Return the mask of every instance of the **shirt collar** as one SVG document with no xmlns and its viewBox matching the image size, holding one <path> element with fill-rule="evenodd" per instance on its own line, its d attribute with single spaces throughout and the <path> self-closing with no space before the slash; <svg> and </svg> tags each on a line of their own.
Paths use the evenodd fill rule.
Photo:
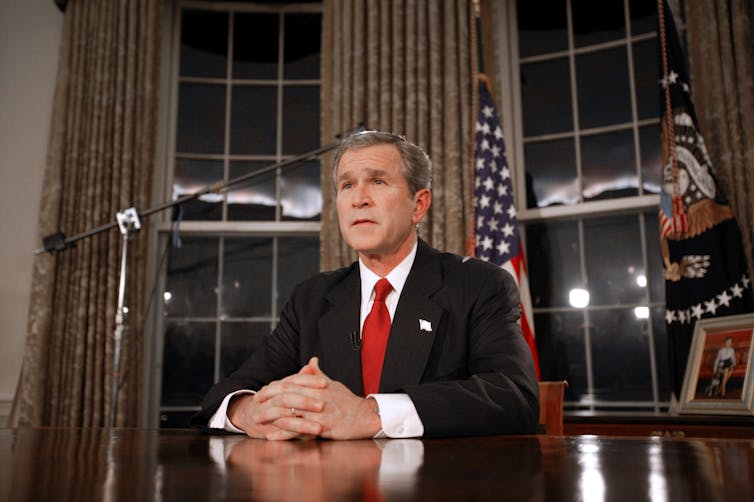
<svg viewBox="0 0 754 502">
<path fill-rule="evenodd" d="M 395 268 L 388 273 L 386 277 L 392 286 L 395 293 L 399 297 L 407 279 L 415 258 L 418 246 L 418 239 L 409 253 Z M 370 270 L 366 267 L 359 257 L 359 265 L 361 285 L 361 297 L 362 305 L 365 305 L 370 300 L 375 284 L 381 277 Z"/>
</svg>

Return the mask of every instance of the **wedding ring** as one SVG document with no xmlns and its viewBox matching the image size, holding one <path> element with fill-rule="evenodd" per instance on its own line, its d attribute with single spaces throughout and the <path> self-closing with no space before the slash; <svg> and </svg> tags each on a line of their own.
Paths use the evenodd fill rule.
<svg viewBox="0 0 754 502">
<path fill-rule="evenodd" d="M 294 407 L 292 407 L 290 408 L 291 414 L 292 416 L 296 416 L 296 411 Z"/>
</svg>

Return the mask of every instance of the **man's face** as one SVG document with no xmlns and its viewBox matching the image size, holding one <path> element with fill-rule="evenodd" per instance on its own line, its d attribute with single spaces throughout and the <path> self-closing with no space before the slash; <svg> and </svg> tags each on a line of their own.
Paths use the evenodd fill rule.
<svg viewBox="0 0 754 502">
<path fill-rule="evenodd" d="M 416 241 L 415 225 L 421 220 L 429 207 L 431 197 L 428 189 L 420 190 L 412 196 L 407 183 L 401 172 L 401 158 L 396 146 L 388 144 L 381 144 L 347 151 L 341 158 L 337 168 L 336 203 L 341 233 L 348 244 L 362 256 L 405 256 Z"/>
</svg>

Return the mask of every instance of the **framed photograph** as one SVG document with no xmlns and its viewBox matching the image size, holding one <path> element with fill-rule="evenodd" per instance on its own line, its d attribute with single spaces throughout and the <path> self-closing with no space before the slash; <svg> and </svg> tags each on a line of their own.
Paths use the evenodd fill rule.
<svg viewBox="0 0 754 502">
<path fill-rule="evenodd" d="M 684 413 L 713 414 L 734 414 L 749 415 L 754 414 L 754 371 L 751 366 L 754 328 L 754 314 L 738 315 L 697 320 L 695 326 L 679 404 L 679 412 Z"/>
</svg>

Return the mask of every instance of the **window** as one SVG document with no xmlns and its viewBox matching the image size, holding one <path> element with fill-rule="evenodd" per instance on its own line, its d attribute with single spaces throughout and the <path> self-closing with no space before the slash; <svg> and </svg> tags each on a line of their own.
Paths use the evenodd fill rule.
<svg viewBox="0 0 754 502">
<path fill-rule="evenodd" d="M 162 427 L 185 426 L 211 385 L 237 368 L 277 323 L 280 310 L 296 283 L 319 271 L 319 223 L 322 204 L 319 162 L 308 160 L 255 177 L 224 192 L 202 196 L 175 209 L 173 217 L 180 229 L 180 237 L 172 235 L 168 223 L 162 229 L 161 240 L 167 246 L 163 294 L 160 303 L 161 371 L 159 386 L 159 422 Z M 320 146 L 320 52 L 321 14 L 319 4 L 274 4 L 179 2 L 175 12 L 175 26 L 172 120 L 169 195 L 175 198 L 195 192 L 217 182 L 226 182 L 314 150 Z"/>
<path fill-rule="evenodd" d="M 652 0 L 611 0 L 603 2 L 553 1 L 544 10 L 540 4 L 521 0 L 509 3 L 503 15 L 517 23 L 503 49 L 512 62 L 506 71 L 521 78 L 511 80 L 513 109 L 508 113 L 517 171 L 518 216 L 524 227 L 537 342 L 543 379 L 567 379 L 566 410 L 577 411 L 659 411 L 667 407 L 670 393 L 664 319 L 664 284 L 657 218 L 661 174 L 656 32 L 656 2 Z"/>
</svg>

